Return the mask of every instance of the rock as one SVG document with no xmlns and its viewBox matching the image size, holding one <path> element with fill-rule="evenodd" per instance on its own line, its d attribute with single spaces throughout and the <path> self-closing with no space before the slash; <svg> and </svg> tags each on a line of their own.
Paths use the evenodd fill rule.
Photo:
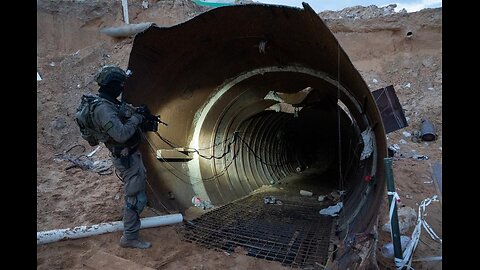
<svg viewBox="0 0 480 270">
<path fill-rule="evenodd" d="M 422 61 L 422 65 L 425 67 L 432 67 L 433 65 L 433 59 L 430 57 L 427 58 Z"/>
<path fill-rule="evenodd" d="M 416 215 L 416 211 L 412 208 L 407 206 L 405 207 L 398 208 L 397 212 L 399 224 L 399 229 L 401 234 L 405 234 L 408 230 L 408 229 L 416 224 L 417 217 Z M 382 230 L 383 230 L 390 233 L 391 232 L 390 223 L 388 222 L 382 226 Z"/>
<path fill-rule="evenodd" d="M 62 129 L 66 127 L 66 123 L 67 123 L 65 118 L 61 117 L 54 119 L 51 123 L 51 127 L 56 130 L 58 130 Z"/>
</svg>

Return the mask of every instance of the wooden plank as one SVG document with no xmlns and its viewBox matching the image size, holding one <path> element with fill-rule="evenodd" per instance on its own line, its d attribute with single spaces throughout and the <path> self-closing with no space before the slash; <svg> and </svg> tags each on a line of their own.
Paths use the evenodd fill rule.
<svg viewBox="0 0 480 270">
<path fill-rule="evenodd" d="M 85 261 L 84 265 L 92 269 L 105 270 L 155 270 L 152 268 L 148 267 L 138 264 L 134 262 L 102 251 L 98 251 L 98 252 Z"/>
</svg>

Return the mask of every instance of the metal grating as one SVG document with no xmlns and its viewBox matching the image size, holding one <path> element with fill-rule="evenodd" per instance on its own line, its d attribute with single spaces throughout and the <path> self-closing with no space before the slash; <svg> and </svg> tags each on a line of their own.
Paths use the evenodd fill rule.
<svg viewBox="0 0 480 270">
<path fill-rule="evenodd" d="M 213 210 L 192 221 L 185 221 L 183 226 L 179 227 L 179 231 L 185 241 L 201 244 L 209 248 L 233 253 L 237 247 L 242 246 L 248 256 L 281 262 L 284 266 L 299 267 L 303 268 L 308 266 L 316 268 L 327 263 L 333 218 L 320 215 L 319 210 L 327 206 L 319 203 L 309 203 L 283 199 L 275 195 L 282 203 L 281 205 L 275 204 L 264 204 L 264 194 L 255 194 Z"/>
</svg>

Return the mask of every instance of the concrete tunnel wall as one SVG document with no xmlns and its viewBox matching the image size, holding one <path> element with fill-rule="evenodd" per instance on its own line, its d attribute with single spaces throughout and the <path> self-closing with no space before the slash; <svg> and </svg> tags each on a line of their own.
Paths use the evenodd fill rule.
<svg viewBox="0 0 480 270">
<path fill-rule="evenodd" d="M 348 225 L 350 233 L 364 231 L 373 227 L 385 188 L 383 158 L 386 154 L 386 138 L 379 111 L 366 84 L 334 36 L 317 14 L 306 4 L 303 9 L 282 6 L 262 5 L 238 5 L 213 9 L 176 26 L 165 28 L 154 25 L 135 36 L 128 67 L 133 72 L 127 83 L 124 98 L 134 105 L 147 104 L 154 114 L 159 114 L 168 126 L 159 126 L 159 134 L 173 145 L 198 149 L 205 156 L 219 156 L 228 151 L 228 144 L 236 133 L 240 135 L 225 156 L 219 159 L 196 158 L 182 162 L 163 162 L 158 160 L 152 150 L 173 148 L 153 132 L 146 134 L 148 142 L 141 145 L 147 170 L 149 202 L 155 207 L 182 210 L 191 206 L 191 198 L 196 195 L 211 200 L 213 204 L 223 204 L 244 196 L 263 185 L 273 183 L 307 166 L 324 166 L 325 170 L 341 167 L 342 177 L 347 194 L 338 229 L 342 232 Z M 289 110 L 272 110 L 279 100 L 265 98 L 272 90 L 289 96 L 309 87 L 313 90 L 296 105 L 303 107 L 296 118 Z M 364 146 L 360 133 L 370 127 L 373 131 L 373 154 L 365 160 L 358 160 Z M 347 109 L 338 111 L 338 99 Z M 374 176 L 372 182 L 363 181 L 366 175 Z M 173 194 L 176 198 L 170 201 L 169 194 Z"/>
</svg>

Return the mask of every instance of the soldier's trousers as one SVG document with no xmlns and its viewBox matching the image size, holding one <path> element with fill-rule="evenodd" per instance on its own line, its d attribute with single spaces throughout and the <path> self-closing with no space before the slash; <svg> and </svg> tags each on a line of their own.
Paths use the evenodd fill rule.
<svg viewBox="0 0 480 270">
<path fill-rule="evenodd" d="M 147 199 L 145 191 L 146 173 L 146 169 L 143 163 L 141 154 L 138 150 L 128 157 L 120 158 L 112 158 L 113 163 L 124 183 L 125 200 L 124 207 L 123 223 L 124 223 L 124 234 L 126 238 L 130 240 L 134 239 L 138 239 L 140 226 L 140 214 L 143 210 L 147 202 Z"/>
</svg>

